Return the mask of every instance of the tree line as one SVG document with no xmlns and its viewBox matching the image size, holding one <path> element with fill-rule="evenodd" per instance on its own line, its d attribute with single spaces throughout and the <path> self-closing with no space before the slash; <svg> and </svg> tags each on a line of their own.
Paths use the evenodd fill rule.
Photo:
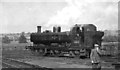
<svg viewBox="0 0 120 70">
<path fill-rule="evenodd" d="M 120 35 L 116 36 L 108 35 L 109 36 L 104 36 L 103 41 L 106 42 L 120 42 Z"/>
<path fill-rule="evenodd" d="M 18 42 L 21 43 L 27 43 L 27 38 L 26 40 L 25 33 L 23 31 L 18 39 Z M 9 38 L 9 37 L 5 35 L 6 36 L 2 37 L 2 43 L 11 43 L 9 42 L 14 41 Z"/>
</svg>

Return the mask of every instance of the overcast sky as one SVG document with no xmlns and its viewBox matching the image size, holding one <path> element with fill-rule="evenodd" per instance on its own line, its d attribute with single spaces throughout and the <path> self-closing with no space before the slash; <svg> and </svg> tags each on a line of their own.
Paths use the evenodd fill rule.
<svg viewBox="0 0 120 70">
<path fill-rule="evenodd" d="M 118 29 L 118 0 L 1 0 L 0 5 L 0 22 L 1 26 L 0 33 L 7 33 L 25 32 L 36 32 L 36 27 L 39 26 L 37 25 L 42 26 L 42 31 L 46 29 L 52 29 L 53 26 L 57 25 L 61 26 L 62 30 L 62 31 L 67 30 L 68 30 L 75 24 L 93 24 L 97 26 L 98 28 L 98 30 L 114 30 Z"/>
</svg>

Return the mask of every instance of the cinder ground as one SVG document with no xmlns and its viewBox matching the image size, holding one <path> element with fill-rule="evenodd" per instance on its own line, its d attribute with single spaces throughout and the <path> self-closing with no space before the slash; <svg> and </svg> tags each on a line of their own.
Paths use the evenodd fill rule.
<svg viewBox="0 0 120 70">
<path fill-rule="evenodd" d="M 85 59 L 71 58 L 67 58 L 63 57 L 65 58 L 59 57 L 43 57 L 36 55 L 31 54 L 31 52 L 27 50 L 25 50 L 25 46 L 29 44 L 19 44 L 15 42 L 10 43 L 12 44 L 2 44 L 2 50 L 3 48 L 2 53 L 2 57 L 11 58 L 23 61 L 29 63 L 39 65 L 44 67 L 55 68 L 91 68 L 91 66 L 90 59 Z M 105 68 L 111 68 L 113 70 L 114 67 L 111 65 L 113 61 L 116 61 L 107 57 L 102 57 L 102 67 Z M 106 61 L 108 62 L 103 62 Z"/>
</svg>

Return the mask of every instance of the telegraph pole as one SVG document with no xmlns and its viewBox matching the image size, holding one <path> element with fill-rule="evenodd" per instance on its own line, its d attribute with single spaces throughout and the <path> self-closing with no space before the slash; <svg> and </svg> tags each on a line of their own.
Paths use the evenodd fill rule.
<svg viewBox="0 0 120 70">
<path fill-rule="evenodd" d="M 117 59 L 115 63 L 112 64 L 115 66 L 115 70 L 120 70 L 120 44 L 118 40 L 118 51 L 117 49 L 118 53 L 117 51 L 118 55 L 117 53 Z M 120 0 L 118 3 L 118 30 L 120 30 Z"/>
</svg>

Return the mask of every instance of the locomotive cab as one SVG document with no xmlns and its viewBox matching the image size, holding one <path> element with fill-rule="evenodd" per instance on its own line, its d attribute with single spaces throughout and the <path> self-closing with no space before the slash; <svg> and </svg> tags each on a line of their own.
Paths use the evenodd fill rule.
<svg viewBox="0 0 120 70">
<path fill-rule="evenodd" d="M 94 46 L 94 44 L 99 44 L 97 45 L 101 46 L 102 37 L 104 34 L 104 32 L 98 31 L 97 30 L 96 26 L 92 24 L 83 24 L 77 25 L 77 24 L 71 29 L 70 33 L 72 41 L 72 47 L 74 45 L 75 46 L 83 48 L 93 48 Z"/>
<path fill-rule="evenodd" d="M 82 39 L 82 33 L 81 26 L 80 28 L 77 24 L 71 29 L 70 34 L 72 42 L 72 47 L 81 47 L 82 42 L 83 44 Z"/>
</svg>

